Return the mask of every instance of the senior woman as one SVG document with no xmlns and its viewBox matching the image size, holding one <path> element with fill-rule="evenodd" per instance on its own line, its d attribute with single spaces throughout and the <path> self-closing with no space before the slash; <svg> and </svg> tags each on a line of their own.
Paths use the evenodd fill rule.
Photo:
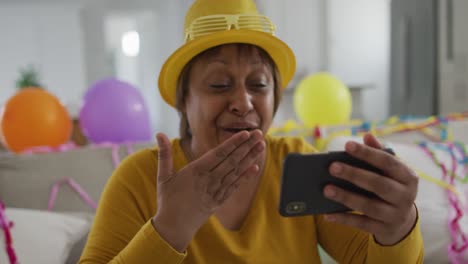
<svg viewBox="0 0 468 264">
<path fill-rule="evenodd" d="M 382 199 L 371 199 L 351 193 L 334 186 L 326 186 L 323 193 L 329 198 L 346 205 L 361 214 L 344 213 L 329 215 L 294 217 L 286 218 L 279 215 L 278 208 L 282 161 L 288 152 L 314 152 L 313 148 L 300 138 L 276 138 L 265 136 L 281 99 L 281 91 L 292 77 L 295 69 L 295 58 L 289 47 L 273 35 L 274 27 L 268 19 L 258 13 L 252 0 L 196 0 L 186 15 L 186 43 L 169 57 L 162 68 L 159 79 L 160 92 L 165 101 L 180 112 L 180 138 L 170 141 L 163 133 L 156 136 L 159 148 L 144 150 L 127 158 L 111 177 L 103 193 L 92 229 L 80 262 L 84 263 L 319 263 L 318 243 L 334 258 L 341 263 L 421 263 L 423 258 L 423 245 L 416 208 L 414 204 L 418 180 L 417 176 L 397 159 L 381 150 L 381 145 L 372 135 L 365 135 L 363 144 L 348 142 L 345 150 L 352 155 L 371 163 L 385 172 L 386 177 L 338 163 L 330 167 L 331 173 L 377 194 Z"/>
</svg>

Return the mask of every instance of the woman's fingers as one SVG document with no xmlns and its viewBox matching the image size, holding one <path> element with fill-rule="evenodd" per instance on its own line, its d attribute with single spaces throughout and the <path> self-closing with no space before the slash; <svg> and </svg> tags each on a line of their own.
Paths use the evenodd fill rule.
<svg viewBox="0 0 468 264">
<path fill-rule="evenodd" d="M 208 193 L 213 195 L 220 187 L 226 177 L 232 179 L 230 182 L 232 182 L 238 177 L 257 159 L 259 154 L 263 151 L 264 147 L 262 147 L 260 151 L 254 150 L 257 148 L 257 144 L 261 144 L 261 146 L 264 146 L 263 138 L 261 133 L 254 131 L 249 139 L 245 143 L 240 146 L 229 155 L 215 168 L 210 172 L 211 178 L 208 188 Z M 247 161 L 243 167 L 242 163 L 243 160 L 247 160 Z"/>
<path fill-rule="evenodd" d="M 250 140 L 254 133 L 250 133 L 247 131 L 241 131 L 228 139 L 215 148 L 209 151 L 200 158 L 193 162 L 193 165 L 196 169 L 206 171 L 210 171 L 214 169 L 221 163 L 231 156 L 231 154 Z"/>
<path fill-rule="evenodd" d="M 238 133 L 225 141 L 214 149 L 208 152 L 200 158 L 191 163 L 180 172 L 189 171 L 195 190 L 200 196 L 203 210 L 210 211 L 217 207 L 233 193 L 238 187 L 242 179 L 255 175 L 259 170 L 259 166 L 254 164 L 258 159 L 259 155 L 264 151 L 265 147 L 264 137 L 260 130 L 249 132 L 244 131 Z M 247 133 L 248 137 L 245 137 L 245 133 Z"/>
<path fill-rule="evenodd" d="M 236 170 L 236 174 L 239 175 L 243 174 L 246 171 L 258 162 L 258 159 L 261 153 L 265 150 L 266 146 L 265 142 L 263 141 L 259 141 L 250 151 L 247 156 L 245 156 L 243 160 L 239 163 L 238 169 Z M 227 184 L 231 184 L 230 180 L 226 181 Z M 223 184 L 225 183 L 223 180 Z"/>
<path fill-rule="evenodd" d="M 253 165 L 250 167 L 240 175 L 234 179 L 236 180 L 231 183 L 232 184 L 223 184 L 215 195 L 215 200 L 216 200 L 220 203 L 222 203 L 230 197 L 234 191 L 236 191 L 239 187 L 242 181 L 243 180 L 247 179 L 247 180 L 251 178 L 258 173 L 259 169 L 258 165 Z"/>
<path fill-rule="evenodd" d="M 226 163 L 219 166 L 212 172 L 212 177 L 213 179 L 211 183 L 210 190 L 216 190 L 225 186 L 229 186 L 239 178 L 249 167 L 253 166 L 258 159 L 259 156 L 263 151 L 265 147 L 265 143 L 263 141 L 259 141 L 255 146 L 248 151 L 247 155 L 243 155 L 243 159 L 240 161 L 235 160 L 236 166 L 232 169 L 230 168 L 231 164 L 230 162 L 226 162 Z"/>
<path fill-rule="evenodd" d="M 370 175 L 362 172 L 364 171 L 356 169 L 349 171 L 347 175 L 342 174 L 343 177 L 349 176 L 351 182 L 373 192 L 380 197 L 390 203 L 400 207 L 406 205 L 408 205 L 403 207 L 409 207 L 413 204 L 416 197 L 417 189 L 419 178 L 416 174 L 397 157 L 379 149 L 381 145 L 374 136 L 368 134 L 363 138 L 366 145 L 355 142 L 348 142 L 345 147 L 347 152 L 351 155 L 370 164 L 375 167 L 381 170 L 385 176 L 381 175 L 374 175 L 378 177 L 366 177 Z M 370 181 L 369 183 L 364 183 L 361 177 Z M 368 186 L 364 187 L 365 184 Z"/>
<path fill-rule="evenodd" d="M 372 171 L 361 169 L 345 163 L 335 162 L 330 166 L 330 173 L 334 176 L 349 182 L 361 188 L 376 194 L 381 199 L 371 198 L 328 184 L 324 189 L 324 195 L 328 198 L 344 205 L 349 208 L 363 214 L 345 213 L 327 215 L 326 220 L 356 227 L 372 233 L 377 241 L 384 245 L 391 245 L 398 242 L 408 234 L 416 221 L 417 214 L 414 205 L 419 177 L 396 157 L 382 150 L 382 144 L 373 136 L 368 134 L 364 136 L 364 145 L 356 142 L 348 142 L 345 147 L 347 153 L 381 170 L 384 175 L 380 175 Z"/>
<path fill-rule="evenodd" d="M 326 221 L 333 222 L 345 225 L 352 226 L 365 231 L 372 234 L 381 233 L 385 230 L 385 225 L 384 223 L 371 218 L 367 216 L 354 213 L 339 213 L 337 214 L 333 214 L 325 215 L 324 217 Z"/>
<path fill-rule="evenodd" d="M 262 140 L 256 144 L 256 146 L 249 151 L 249 152 L 239 164 L 237 168 L 233 170 L 231 170 L 229 174 L 222 178 L 220 182 L 215 181 L 217 189 L 221 189 L 229 187 L 243 177 L 247 179 L 251 176 L 252 173 L 245 173 L 249 170 L 252 171 L 252 169 L 255 173 L 259 171 L 259 167 L 255 164 L 259 157 L 260 153 L 262 153 L 265 148 L 265 144 Z M 216 171 L 213 171 L 215 178 L 216 176 Z"/>
<path fill-rule="evenodd" d="M 382 245 L 390 246 L 395 244 L 405 238 L 413 227 L 417 216 L 415 206 L 412 204 L 412 211 L 407 214 L 403 214 L 396 212 L 394 214 L 396 218 L 399 218 L 399 222 L 380 221 L 367 215 L 354 213 L 354 212 L 330 214 L 324 216 L 325 220 L 327 221 L 355 227 L 373 234 L 375 239 Z"/>
<path fill-rule="evenodd" d="M 176 172 L 173 171 L 171 145 L 168 139 L 163 135 L 157 136 L 159 146 L 158 159 L 158 189 L 157 194 L 158 216 L 167 216 L 167 219 L 174 218 L 187 219 L 188 229 L 197 230 L 206 219 L 216 211 L 239 187 L 242 180 L 258 173 L 259 167 L 254 163 L 265 148 L 265 144 L 262 132 L 258 130 L 251 132 L 243 131 L 236 134 L 188 165 Z"/>
<path fill-rule="evenodd" d="M 158 145 L 158 171 L 157 178 L 158 182 L 163 183 L 169 180 L 171 175 L 173 174 L 173 160 L 171 146 L 170 142 L 166 135 L 162 133 L 157 133 L 156 137 Z"/>
<path fill-rule="evenodd" d="M 399 161 L 397 157 L 376 148 L 355 142 L 347 142 L 345 148 L 348 153 L 356 158 L 367 162 L 373 166 L 383 171 L 385 175 L 403 184 L 413 183 L 417 180 L 417 176 L 408 169 L 403 163 Z"/>
<path fill-rule="evenodd" d="M 334 162 L 330 167 L 330 173 L 334 176 L 352 183 L 357 186 L 361 188 L 369 191 L 374 193 L 382 199 L 391 204 L 398 204 L 401 200 L 400 201 L 401 196 L 394 195 L 396 193 L 400 193 L 404 190 L 404 186 L 400 183 L 382 175 L 379 175 L 371 171 L 366 170 L 348 165 L 343 163 L 338 162 Z"/>
<path fill-rule="evenodd" d="M 378 149 L 383 149 L 383 145 L 382 144 L 375 136 L 370 133 L 366 133 L 363 138 L 364 144 L 371 147 Z"/>
<path fill-rule="evenodd" d="M 374 219 L 378 220 L 382 222 L 391 222 L 392 219 L 390 218 L 395 210 L 395 207 L 381 200 L 369 198 L 360 195 L 340 188 L 332 185 L 327 185 L 324 189 L 324 193 L 326 197 L 339 203 L 340 203 L 353 210 L 364 214 Z"/>
</svg>

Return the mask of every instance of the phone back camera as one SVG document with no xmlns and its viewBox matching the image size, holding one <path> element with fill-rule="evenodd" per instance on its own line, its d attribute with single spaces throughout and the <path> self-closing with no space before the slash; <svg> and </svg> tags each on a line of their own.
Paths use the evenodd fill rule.
<svg viewBox="0 0 468 264">
<path fill-rule="evenodd" d="M 298 214 L 303 213 L 306 211 L 307 207 L 305 202 L 291 202 L 287 204 L 286 208 L 286 212 L 289 214 Z"/>
</svg>

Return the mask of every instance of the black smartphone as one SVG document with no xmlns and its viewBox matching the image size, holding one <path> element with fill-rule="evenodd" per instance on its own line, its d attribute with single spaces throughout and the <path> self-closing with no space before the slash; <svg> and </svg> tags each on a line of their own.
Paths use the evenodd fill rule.
<svg viewBox="0 0 468 264">
<path fill-rule="evenodd" d="M 329 168 L 332 163 L 336 161 L 345 163 L 352 166 L 372 171 L 382 176 L 383 172 L 366 162 L 353 157 L 344 151 L 332 151 L 334 152 L 311 154 L 304 154 L 292 153 L 287 155 L 284 161 L 281 184 L 279 212 L 284 217 L 323 214 L 342 212 L 351 210 L 343 205 L 327 198 L 323 194 L 323 190 L 326 185 L 331 184 L 367 197 L 379 199 L 376 195 L 349 182 L 332 176 L 329 172 Z M 383 149 L 389 153 L 395 155 L 392 149 Z"/>
</svg>

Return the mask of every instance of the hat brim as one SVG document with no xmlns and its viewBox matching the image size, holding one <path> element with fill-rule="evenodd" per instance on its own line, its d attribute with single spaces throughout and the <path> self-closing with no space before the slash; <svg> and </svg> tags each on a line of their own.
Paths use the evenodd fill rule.
<svg viewBox="0 0 468 264">
<path fill-rule="evenodd" d="M 294 75 L 296 64 L 295 57 L 290 47 L 278 38 L 264 32 L 248 30 L 230 30 L 210 34 L 190 41 L 179 48 L 168 58 L 161 69 L 158 83 L 161 96 L 170 105 L 175 107 L 176 103 L 176 92 L 177 82 L 180 74 L 185 65 L 194 57 L 204 51 L 210 48 L 225 44 L 236 43 L 243 43 L 255 45 L 265 50 L 271 57 L 275 63 L 281 76 L 282 84 L 282 88 L 285 88 Z"/>
</svg>

